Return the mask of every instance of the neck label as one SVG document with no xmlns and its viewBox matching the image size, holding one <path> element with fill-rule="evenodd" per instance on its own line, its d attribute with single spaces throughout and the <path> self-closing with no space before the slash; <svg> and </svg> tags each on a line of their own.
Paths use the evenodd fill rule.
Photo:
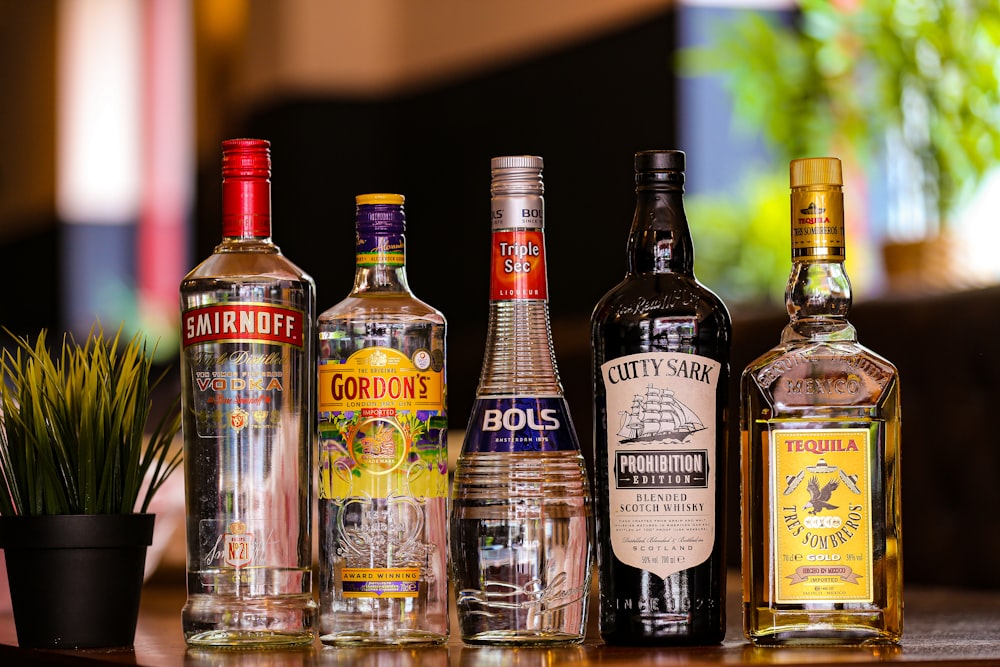
<svg viewBox="0 0 1000 667">
<path fill-rule="evenodd" d="M 791 196 L 791 244 L 793 261 L 819 261 L 842 262 L 845 257 L 845 233 L 843 199 L 843 192 L 839 190 L 802 188 L 793 190 Z"/>
<path fill-rule="evenodd" d="M 356 266 L 368 267 L 377 266 L 402 267 L 405 263 L 405 241 L 402 233 L 363 233 L 359 231 L 357 236 L 356 247 Z"/>
<path fill-rule="evenodd" d="M 493 231 L 492 238 L 491 265 L 491 301 L 518 300 L 547 300 L 547 283 L 543 232 L 539 230 L 517 229 L 505 231 Z"/>
</svg>

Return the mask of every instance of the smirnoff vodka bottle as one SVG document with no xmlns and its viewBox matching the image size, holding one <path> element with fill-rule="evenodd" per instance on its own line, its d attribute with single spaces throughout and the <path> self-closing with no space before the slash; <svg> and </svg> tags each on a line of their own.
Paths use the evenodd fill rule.
<svg viewBox="0 0 1000 667">
<path fill-rule="evenodd" d="M 236 139 L 223 143 L 223 239 L 211 256 L 189 273 L 181 283 L 182 339 L 181 365 L 187 521 L 187 602 L 182 612 L 184 637 L 190 646 L 247 648 L 307 644 L 315 640 L 315 605 L 311 593 L 311 448 L 314 419 L 314 335 L 315 291 L 312 279 L 284 257 L 271 239 L 269 142 L 255 139 Z"/>
<path fill-rule="evenodd" d="M 452 519 L 452 566 L 463 641 L 471 644 L 538 645 L 581 642 L 584 637 L 590 579 L 590 541 L 591 507 L 584 463 L 556 367 L 549 325 L 545 260 L 542 159 L 533 155 L 492 159 L 492 255 L 490 317 L 485 357 L 476 398 L 454 480 Z"/>
<path fill-rule="evenodd" d="M 392 193 L 357 196 L 356 276 L 351 294 L 319 317 L 319 481 L 321 642 L 334 646 L 439 644 L 447 641 L 449 629 L 447 575 L 447 444 L 445 350 L 446 322 L 441 313 L 416 298 L 409 289 L 405 267 L 404 197 Z"/>
</svg>

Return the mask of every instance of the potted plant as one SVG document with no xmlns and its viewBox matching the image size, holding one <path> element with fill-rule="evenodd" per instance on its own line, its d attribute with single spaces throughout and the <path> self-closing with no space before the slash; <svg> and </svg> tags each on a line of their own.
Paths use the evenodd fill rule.
<svg viewBox="0 0 1000 667">
<path fill-rule="evenodd" d="M 153 390 L 165 375 L 152 379 L 152 354 L 139 334 L 123 343 L 121 328 L 109 339 L 97 323 L 81 346 L 69 335 L 65 335 L 58 356 L 51 352 L 43 329 L 33 344 L 26 338 L 15 338 L 15 345 L 0 356 L 2 427 L 0 431 L 0 548 L 4 549 L 18 641 L 21 646 L 52 648 L 88 648 L 132 645 L 134 639 L 146 550 L 152 539 L 154 515 L 146 513 L 151 498 L 180 462 L 181 450 L 171 445 L 180 425 L 179 398 L 147 435 Z"/>
</svg>

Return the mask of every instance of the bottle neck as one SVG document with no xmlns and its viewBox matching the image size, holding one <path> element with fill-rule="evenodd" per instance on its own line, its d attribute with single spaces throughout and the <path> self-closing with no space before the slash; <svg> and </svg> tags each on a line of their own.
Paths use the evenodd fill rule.
<svg viewBox="0 0 1000 667">
<path fill-rule="evenodd" d="M 485 354 L 477 396 L 555 396 L 563 393 L 556 366 L 548 311 L 544 232 L 544 204 L 541 187 L 510 187 L 504 182 L 500 188 L 495 174 L 491 204 L 492 217 L 490 311 Z"/>
<path fill-rule="evenodd" d="M 379 293 L 390 294 L 409 293 L 405 264 L 405 215 L 401 204 L 379 204 L 359 204 L 356 223 L 356 270 L 352 296 L 369 295 Z"/>
<path fill-rule="evenodd" d="M 851 283 L 845 269 L 845 233 L 842 190 L 840 186 L 824 185 L 794 188 L 791 197 L 792 258 L 793 264 L 786 289 L 786 306 L 790 320 L 782 335 L 783 342 L 802 340 L 825 340 L 856 341 L 856 331 L 846 319 L 852 303 Z"/>
<path fill-rule="evenodd" d="M 403 234 L 371 233 L 364 235 L 359 231 L 357 238 L 356 267 L 352 296 L 368 295 L 376 293 L 410 293 L 408 282 L 405 265 L 405 238 Z"/>
<path fill-rule="evenodd" d="M 222 223 L 222 236 L 227 240 L 250 239 L 265 240 L 271 237 L 271 195 L 269 142 L 262 140 L 240 139 L 223 142 Z"/>
<path fill-rule="evenodd" d="M 645 171 L 636 174 L 636 207 L 628 239 L 628 273 L 677 273 L 693 276 L 694 251 L 683 202 L 684 173 L 680 171 Z"/>
</svg>

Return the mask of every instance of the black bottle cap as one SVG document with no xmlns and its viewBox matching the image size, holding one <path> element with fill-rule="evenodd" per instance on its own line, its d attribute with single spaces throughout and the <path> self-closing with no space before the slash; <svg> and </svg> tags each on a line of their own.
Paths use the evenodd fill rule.
<svg viewBox="0 0 1000 667">
<path fill-rule="evenodd" d="M 649 150 L 635 153 L 635 170 L 637 173 L 645 171 L 679 171 L 683 172 L 685 168 L 685 152 L 678 150 Z"/>
</svg>

